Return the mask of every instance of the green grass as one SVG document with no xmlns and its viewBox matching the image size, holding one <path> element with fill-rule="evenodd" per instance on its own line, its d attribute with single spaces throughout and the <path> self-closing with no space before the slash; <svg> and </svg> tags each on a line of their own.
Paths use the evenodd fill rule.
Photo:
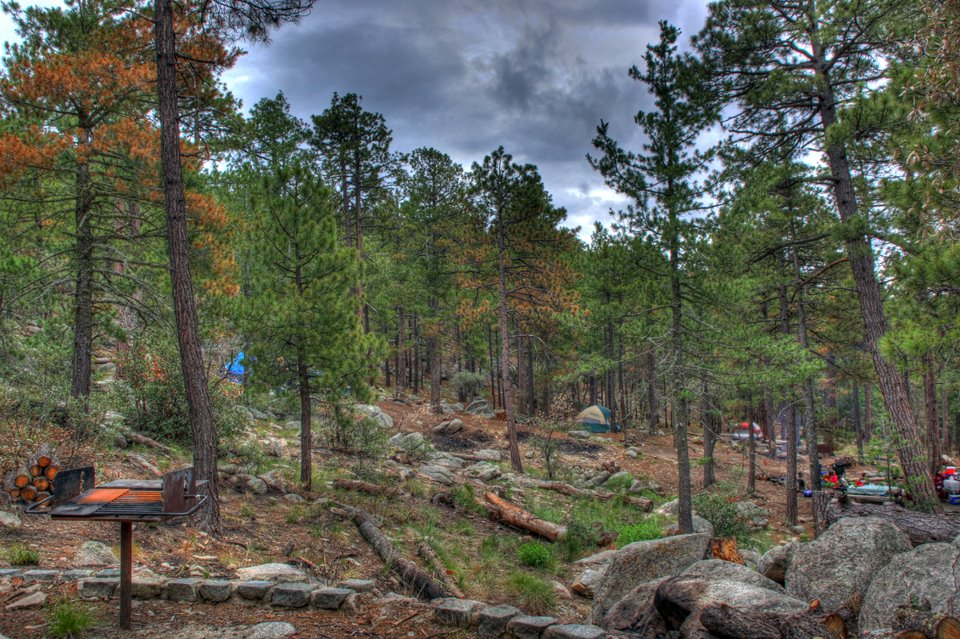
<svg viewBox="0 0 960 639">
<path fill-rule="evenodd" d="M 62 601 L 54 606 L 47 615 L 48 629 L 49 636 L 56 638 L 71 638 L 81 636 L 96 623 L 96 616 L 91 609 L 77 602 L 71 601 Z"/>
<path fill-rule="evenodd" d="M 13 543 L 7 550 L 5 554 L 7 559 L 12 565 L 16 566 L 35 565 L 39 564 L 40 558 L 40 553 L 27 547 L 21 543 Z"/>
<path fill-rule="evenodd" d="M 514 572 L 507 577 L 506 588 L 507 592 L 512 596 L 519 607 L 532 614 L 546 614 L 552 612 L 556 607 L 556 591 L 553 584 L 539 577 L 522 572 Z"/>
<path fill-rule="evenodd" d="M 286 523 L 291 524 L 297 524 L 305 517 L 306 513 L 305 509 L 299 505 L 294 505 L 287 513 L 285 516 Z"/>
<path fill-rule="evenodd" d="M 646 517 L 634 524 L 625 526 L 619 530 L 619 535 L 617 538 L 616 543 L 619 548 L 634 542 L 658 539 L 663 536 L 662 521 L 660 517 L 651 515 Z"/>
<path fill-rule="evenodd" d="M 451 491 L 451 497 L 458 508 L 481 515 L 486 515 L 486 511 L 483 507 L 477 500 L 474 486 L 467 484 L 454 487 Z"/>
<path fill-rule="evenodd" d="M 552 550 L 540 542 L 529 542 L 520 545 L 517 550 L 517 557 L 521 564 L 531 567 L 538 568 L 548 568 L 553 565 L 555 557 Z"/>
</svg>

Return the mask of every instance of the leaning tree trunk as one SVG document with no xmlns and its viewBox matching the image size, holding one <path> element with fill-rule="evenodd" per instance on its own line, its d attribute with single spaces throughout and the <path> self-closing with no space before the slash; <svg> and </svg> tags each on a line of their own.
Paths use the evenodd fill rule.
<svg viewBox="0 0 960 639">
<path fill-rule="evenodd" d="M 937 411 L 938 398 L 936 389 L 935 364 L 932 352 L 927 352 L 924 357 L 924 400 L 927 435 L 927 442 L 930 458 L 930 466 L 931 474 L 935 475 L 939 470 L 941 462 L 941 439 L 940 426 Z"/>
<path fill-rule="evenodd" d="M 880 344 L 887 331 L 886 321 L 880 287 L 876 277 L 873 252 L 869 237 L 864 232 L 865 220 L 859 209 L 846 150 L 842 143 L 831 139 L 832 129 L 838 120 L 829 69 L 822 49 L 815 40 L 813 50 L 817 63 L 817 74 L 821 83 L 820 116 L 825 138 L 829 141 L 826 150 L 839 217 L 846 230 L 845 246 L 859 300 L 864 326 L 864 345 L 872 357 L 886 408 L 896 428 L 899 439 L 898 456 L 910 489 L 911 499 L 921 508 L 940 513 L 944 510 L 936 495 L 926 459 L 922 449 L 920 433 L 909 402 L 906 385 L 893 364 L 889 362 L 880 350 Z"/>
<path fill-rule="evenodd" d="M 155 0 L 155 31 L 157 55 L 157 84 L 166 229 L 174 311 L 185 391 L 193 438 L 194 466 L 197 477 L 208 482 L 205 488 L 209 497 L 198 517 L 199 525 L 215 535 L 222 533 L 218 488 L 216 430 L 201 348 L 198 322 L 189 263 L 189 245 L 185 193 L 180 154 L 179 116 L 176 81 L 176 49 L 173 10 L 171 0 Z"/>
<path fill-rule="evenodd" d="M 94 243 L 92 217 L 93 209 L 93 196 L 89 165 L 87 160 L 78 160 L 75 178 L 76 184 L 76 201 L 75 212 L 77 236 L 75 250 L 76 262 L 76 279 L 74 299 L 74 342 L 72 364 L 71 396 L 76 397 L 87 397 L 90 393 L 92 374 L 93 306 L 94 289 L 93 280 L 94 267 L 93 258 Z M 81 146 L 90 145 L 91 137 L 90 128 L 81 128 Z"/>
</svg>

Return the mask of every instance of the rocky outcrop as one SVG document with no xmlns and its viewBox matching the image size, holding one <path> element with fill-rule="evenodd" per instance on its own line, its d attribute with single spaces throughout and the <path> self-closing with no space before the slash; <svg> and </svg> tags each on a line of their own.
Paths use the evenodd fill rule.
<svg viewBox="0 0 960 639">
<path fill-rule="evenodd" d="M 851 602 L 855 596 L 863 596 L 874 577 L 894 556 L 911 550 L 910 541 L 892 522 L 875 517 L 845 518 L 836 522 L 815 541 L 800 545 L 795 551 L 785 574 L 785 585 L 790 595 L 806 601 L 819 600 L 824 609 L 837 609 Z"/>
<path fill-rule="evenodd" d="M 757 567 L 757 571 L 764 576 L 773 581 L 782 585 L 784 584 L 787 570 L 791 562 L 794 553 L 799 546 L 798 542 L 792 542 L 772 548 L 762 556 Z"/>
<path fill-rule="evenodd" d="M 859 620 L 861 632 L 868 632 L 890 629 L 898 607 L 928 607 L 932 613 L 956 615 L 960 601 L 960 548 L 953 544 L 943 543 L 922 544 L 911 551 L 896 555 L 876 573 L 863 598 Z"/>
<path fill-rule="evenodd" d="M 593 623 L 601 623 L 609 610 L 638 584 L 660 578 L 676 575 L 703 557 L 710 539 L 706 534 L 689 534 L 648 541 L 636 542 L 623 547 L 615 554 L 603 579 L 596 588 L 591 618 Z"/>
</svg>

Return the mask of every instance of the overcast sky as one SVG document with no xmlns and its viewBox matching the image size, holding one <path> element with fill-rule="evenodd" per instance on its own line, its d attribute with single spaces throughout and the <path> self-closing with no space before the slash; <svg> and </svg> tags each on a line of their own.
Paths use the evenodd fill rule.
<svg viewBox="0 0 960 639">
<path fill-rule="evenodd" d="M 537 164 L 555 203 L 568 209 L 568 226 L 583 226 L 582 236 L 588 236 L 594 219 L 609 221 L 608 209 L 622 207 L 622 198 L 607 189 L 585 160 L 598 121 L 607 120 L 615 137 L 632 149 L 640 143 L 631 117 L 650 103 L 640 83 L 627 77 L 629 66 L 641 63 L 645 45 L 658 37 L 658 20 L 667 19 L 684 29 L 684 41 L 701 27 L 706 13 L 705 0 L 318 0 L 311 15 L 301 23 L 279 29 L 268 46 L 254 47 L 224 79 L 246 108 L 283 90 L 296 114 L 305 119 L 328 108 L 333 92 L 360 94 L 365 109 L 383 114 L 394 135 L 393 150 L 406 151 L 430 145 L 468 166 L 501 145 L 519 161 Z"/>
<path fill-rule="evenodd" d="M 383 114 L 394 135 L 394 150 L 403 152 L 431 145 L 468 167 L 502 145 L 518 161 L 536 164 L 555 203 L 568 209 L 568 226 L 582 226 L 581 236 L 588 238 L 594 220 L 610 221 L 609 208 L 622 208 L 623 198 L 609 190 L 584 160 L 599 120 L 610 121 L 612 134 L 626 147 L 636 149 L 640 141 L 632 115 L 651 104 L 641 84 L 627 77 L 629 66 L 640 65 L 646 44 L 658 38 L 658 21 L 665 18 L 682 28 L 684 46 L 702 24 L 706 14 L 706 0 L 317 0 L 311 15 L 297 25 L 288 25 L 275 32 L 270 45 L 253 47 L 225 77 L 228 86 L 248 107 L 283 90 L 297 115 L 304 119 L 327 108 L 334 92 L 361 94 L 365 109 Z M 0 14 L 0 39 L 15 38 L 9 19 Z M 23 0 L 21 4 L 59 4 L 58 0 Z"/>
</svg>

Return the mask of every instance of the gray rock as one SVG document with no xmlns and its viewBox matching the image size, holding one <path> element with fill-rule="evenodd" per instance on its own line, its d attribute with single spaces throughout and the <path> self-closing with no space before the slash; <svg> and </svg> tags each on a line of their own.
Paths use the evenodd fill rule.
<svg viewBox="0 0 960 639">
<path fill-rule="evenodd" d="M 88 578 L 93 576 L 93 571 L 88 569 L 71 569 L 63 572 L 60 577 L 63 581 L 68 582 L 78 581 L 82 579 Z M 0 569 L 0 578 L 4 577 L 3 571 Z"/>
<path fill-rule="evenodd" d="M 464 412 L 465 408 L 463 404 L 459 402 L 454 403 L 450 404 L 442 402 L 440 405 L 441 411 L 445 415 L 452 414 L 458 412 Z"/>
<path fill-rule="evenodd" d="M 751 500 L 743 500 L 735 503 L 735 507 L 739 515 L 744 519 L 766 518 L 770 515 L 769 511 L 759 506 Z"/>
<path fill-rule="evenodd" d="M 47 599 L 47 594 L 43 592 L 38 591 L 16 600 L 6 606 L 6 610 L 12 611 L 15 610 L 35 608 L 43 606 Z"/>
<path fill-rule="evenodd" d="M 455 483 L 455 478 L 449 469 L 443 466 L 435 465 L 429 464 L 431 465 L 424 465 L 419 467 L 418 471 L 429 479 L 443 485 L 450 486 Z"/>
<path fill-rule="evenodd" d="M 705 534 L 711 537 L 715 536 L 715 530 L 713 525 L 707 520 L 694 513 L 692 517 L 693 528 L 695 533 Z M 675 524 L 668 528 L 667 533 L 669 535 L 675 535 L 680 533 L 679 524 Z"/>
<path fill-rule="evenodd" d="M 21 520 L 15 513 L 4 511 L 0 511 L 0 528 L 4 528 L 13 530 L 21 528 L 22 524 Z"/>
<path fill-rule="evenodd" d="M 564 624 L 562 625 L 555 625 L 548 627 L 542 635 L 543 639 L 605 639 L 606 633 L 603 629 L 593 625 L 573 624 Z"/>
<path fill-rule="evenodd" d="M 896 555 L 882 568 L 877 571 L 863 598 L 859 620 L 861 632 L 877 631 L 890 628 L 897 608 L 901 606 L 915 607 L 929 603 L 932 613 L 956 615 L 955 602 L 960 595 L 960 548 L 953 544 L 941 543 L 930 543 L 921 545 L 909 552 Z"/>
<path fill-rule="evenodd" d="M 297 633 L 297 628 L 288 622 L 264 622 L 251 627 L 248 632 L 244 635 L 244 639 L 283 639 Z"/>
<path fill-rule="evenodd" d="M 791 526 L 790 529 L 791 532 L 797 535 L 801 535 L 806 533 L 806 529 L 805 527 L 800 525 L 795 525 L 797 526 Z"/>
<path fill-rule="evenodd" d="M 589 478 L 588 483 L 594 486 L 599 486 L 605 482 L 611 477 L 611 473 L 607 471 L 601 471 Z"/>
<path fill-rule="evenodd" d="M 310 604 L 313 591 L 315 586 L 303 583 L 282 583 L 271 589 L 271 605 L 278 607 L 293 608 L 301 608 Z"/>
<path fill-rule="evenodd" d="M 802 544 L 796 549 L 785 576 L 785 583 L 789 594 L 805 601 L 819 599 L 824 609 L 829 610 L 839 607 L 850 601 L 854 595 L 863 596 L 875 574 L 897 554 L 911 550 L 911 542 L 892 522 L 876 517 L 841 518 L 813 542 Z"/>
<path fill-rule="evenodd" d="M 602 622 L 608 610 L 636 585 L 649 580 L 678 574 L 704 556 L 710 537 L 706 535 L 694 533 L 629 544 L 617 551 L 603 579 L 596 589 L 591 619 L 594 624 Z"/>
<path fill-rule="evenodd" d="M 641 454 L 639 450 L 631 445 L 625 452 L 626 455 L 632 458 L 638 458 Z"/>
<path fill-rule="evenodd" d="M 500 476 L 501 472 L 499 468 L 488 462 L 479 462 L 463 469 L 464 476 L 477 479 L 484 481 L 490 481 Z"/>
<path fill-rule="evenodd" d="M 52 582 L 56 580 L 60 574 L 58 570 L 42 569 L 33 569 L 22 572 L 21 577 L 27 582 Z"/>
<path fill-rule="evenodd" d="M 524 615 L 513 618 L 507 625 L 507 630 L 514 639 L 540 639 L 547 628 L 557 623 L 557 618 L 546 616 L 528 616 Z"/>
<path fill-rule="evenodd" d="M 677 517 L 679 509 L 679 501 L 675 499 L 664 503 L 655 509 L 654 513 L 664 516 L 673 517 Z"/>
<path fill-rule="evenodd" d="M 759 573 L 743 565 L 716 559 L 708 559 L 696 562 L 681 573 L 685 576 L 694 576 L 709 580 L 727 580 L 736 581 L 771 590 L 782 594 L 786 590 L 779 584 L 771 580 Z"/>
<path fill-rule="evenodd" d="M 279 458 L 283 458 L 284 446 L 283 442 L 277 439 L 268 439 L 265 445 L 265 451 L 268 456 Z"/>
<path fill-rule="evenodd" d="M 465 410 L 466 413 L 473 415 L 477 415 L 485 417 L 489 419 L 494 416 L 494 412 L 486 400 L 478 398 L 469 403 Z"/>
<path fill-rule="evenodd" d="M 463 421 L 457 418 L 456 418 L 443 422 L 432 429 L 433 434 L 448 436 L 461 431 L 463 429 L 464 425 Z"/>
<path fill-rule="evenodd" d="M 375 589 L 377 583 L 373 580 L 353 579 L 347 579 L 339 583 L 340 587 L 362 593 L 369 592 Z"/>
<path fill-rule="evenodd" d="M 516 607 L 508 605 L 499 605 L 486 608 L 479 613 L 479 623 L 477 633 L 481 639 L 500 639 L 505 636 L 507 629 L 507 624 L 515 617 L 521 614 L 521 611 Z"/>
<path fill-rule="evenodd" d="M 481 602 L 467 599 L 446 598 L 438 600 L 434 608 L 434 616 L 438 621 L 447 625 L 463 628 L 469 628 L 477 623 L 479 612 L 485 605 Z"/>
<path fill-rule="evenodd" d="M 104 578 L 120 578 L 120 568 L 108 568 L 97 571 L 94 576 Z"/>
<path fill-rule="evenodd" d="M 267 483 L 258 477 L 246 476 L 244 479 L 246 488 L 251 492 L 258 495 L 265 495 L 269 490 Z"/>
<path fill-rule="evenodd" d="M 374 420 L 383 428 L 388 430 L 394 428 L 394 422 L 392 418 L 380 408 L 376 406 L 359 404 L 356 409 L 370 418 Z"/>
<path fill-rule="evenodd" d="M 7 577 L 11 577 L 20 574 L 20 569 L 16 568 L 0 568 L 0 578 Z"/>
<path fill-rule="evenodd" d="M 94 577 L 94 578 L 83 579 L 78 582 L 78 595 L 84 599 L 108 599 L 113 595 L 119 584 L 119 579 Z"/>
<path fill-rule="evenodd" d="M 654 636 L 663 636 L 668 628 L 654 605 L 657 588 L 666 579 L 653 579 L 638 584 L 622 597 L 605 615 L 599 625 L 609 630 L 629 630 L 635 628 L 644 628 Z"/>
<path fill-rule="evenodd" d="M 134 599 L 146 600 L 157 599 L 162 596 L 164 588 L 164 580 L 153 574 L 145 575 L 134 575 L 132 579 L 131 588 L 131 593 Z"/>
<path fill-rule="evenodd" d="M 658 611 L 671 627 L 680 627 L 689 616 L 696 621 L 698 611 L 709 605 L 724 604 L 739 612 L 758 611 L 775 614 L 788 615 L 799 613 L 808 609 L 808 602 L 793 598 L 786 594 L 767 587 L 760 586 L 733 579 L 702 577 L 694 575 L 683 575 L 667 579 L 656 590 L 656 606 Z"/>
<path fill-rule="evenodd" d="M 784 584 L 786 573 L 793 557 L 794 553 L 799 546 L 798 542 L 792 542 L 772 548 L 763 555 L 760 560 L 757 567 L 758 572 L 771 580 L 780 584 Z"/>
<path fill-rule="evenodd" d="M 302 503 L 306 501 L 302 496 L 295 493 L 289 493 L 284 495 L 284 500 L 291 503 Z"/>
<path fill-rule="evenodd" d="M 638 494 L 643 492 L 646 488 L 646 483 L 640 480 L 634 479 L 630 485 L 628 489 L 628 493 Z"/>
<path fill-rule="evenodd" d="M 441 451 L 434 451 L 427 457 L 431 464 L 445 467 L 451 469 L 461 469 L 464 465 L 464 461 L 461 459 L 449 453 Z"/>
<path fill-rule="evenodd" d="M 356 597 L 356 591 L 348 588 L 340 588 L 326 587 L 315 590 L 312 595 L 311 605 L 316 608 L 327 610 L 338 610 L 346 606 L 349 607 L 349 602 Z"/>
<path fill-rule="evenodd" d="M 250 414 L 254 419 L 259 420 L 267 420 L 271 419 L 270 415 L 261 410 L 254 407 L 247 407 Z"/>
<path fill-rule="evenodd" d="M 621 470 L 611 475 L 604 481 L 604 485 L 610 488 L 630 487 L 635 481 L 631 473 L 627 471 Z"/>
<path fill-rule="evenodd" d="M 280 582 L 306 582 L 310 578 L 300 569 L 285 563 L 268 563 L 254 566 L 244 567 L 237 570 L 237 574 L 240 579 L 247 580 L 262 580 Z"/>
<path fill-rule="evenodd" d="M 580 566 L 598 567 L 599 566 L 608 566 L 613 559 L 617 552 L 616 550 L 607 550 L 577 560 L 573 563 Z"/>
<path fill-rule="evenodd" d="M 165 598 L 170 601 L 177 602 L 197 602 L 197 590 L 200 580 L 195 578 L 184 578 L 182 579 L 173 579 L 168 581 L 165 586 Z"/>
<path fill-rule="evenodd" d="M 502 457 L 500 452 L 496 450 L 490 449 L 481 449 L 476 451 L 475 451 L 474 455 L 481 460 L 485 461 L 496 462 L 500 462 Z"/>
<path fill-rule="evenodd" d="M 590 431 L 580 430 L 571 430 L 567 433 L 571 438 L 584 439 L 589 439 L 591 435 Z"/>
<path fill-rule="evenodd" d="M 400 441 L 404 438 L 404 433 L 396 433 L 389 438 L 387 444 L 392 448 L 400 448 Z"/>
<path fill-rule="evenodd" d="M 205 580 L 199 585 L 198 594 L 202 600 L 214 603 L 218 603 L 226 601 L 231 597 L 233 588 L 231 583 L 226 580 Z"/>
<path fill-rule="evenodd" d="M 746 566 L 752 570 L 756 570 L 762 557 L 759 552 L 748 549 L 739 549 L 739 552 Z"/>
<path fill-rule="evenodd" d="M 74 564 L 80 566 L 111 566 L 116 565 L 120 562 L 111 547 L 103 543 L 96 541 L 88 541 L 83 543 L 80 549 L 76 554 L 74 558 Z"/>
<path fill-rule="evenodd" d="M 602 566 L 597 568 L 589 568 L 583 571 L 575 581 L 570 585 L 570 590 L 580 596 L 592 599 L 594 596 L 595 590 L 603 578 L 607 570 L 607 566 Z"/>
<path fill-rule="evenodd" d="M 236 590 L 237 595 L 243 599 L 254 601 L 263 600 L 274 585 L 274 582 L 266 580 L 248 580 L 237 585 Z"/>
<path fill-rule="evenodd" d="M 400 448 L 409 451 L 415 451 L 422 448 L 425 448 L 427 445 L 422 434 L 418 432 L 413 432 L 405 435 L 400 439 L 399 444 Z"/>
</svg>

